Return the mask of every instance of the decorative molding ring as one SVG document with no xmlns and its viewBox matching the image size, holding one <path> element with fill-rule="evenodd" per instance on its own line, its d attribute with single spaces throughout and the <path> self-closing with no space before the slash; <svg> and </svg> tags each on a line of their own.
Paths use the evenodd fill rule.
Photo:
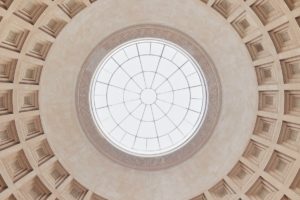
<svg viewBox="0 0 300 200">
<path fill-rule="evenodd" d="M 221 106 L 221 88 L 219 78 L 213 63 L 207 54 L 199 44 L 187 35 L 175 29 L 160 25 L 148 24 L 146 25 L 138 25 L 125 28 L 112 34 L 98 44 L 86 59 L 78 76 L 76 94 L 76 107 L 79 120 L 82 128 L 90 141 L 99 152 L 105 155 L 114 161 L 124 166 L 141 170 L 158 170 L 174 166 L 186 160 L 201 149 L 207 143 L 213 132 L 218 119 Z M 105 139 L 95 123 L 90 108 L 90 103 L 89 94 L 93 76 L 99 64 L 111 50 L 123 43 L 138 38 L 159 38 L 170 41 L 180 46 L 188 52 L 199 64 L 207 82 L 208 102 L 207 113 L 197 134 L 186 144 L 179 149 L 169 154 L 156 157 L 140 157 L 128 154 L 118 149 Z"/>
</svg>

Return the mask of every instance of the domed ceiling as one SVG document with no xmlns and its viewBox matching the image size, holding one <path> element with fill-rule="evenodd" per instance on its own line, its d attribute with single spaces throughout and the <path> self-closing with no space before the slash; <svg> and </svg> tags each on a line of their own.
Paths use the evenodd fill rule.
<svg viewBox="0 0 300 200">
<path fill-rule="evenodd" d="M 94 0 L 0 0 L 0 199 L 7 200 L 169 200 L 300 200 L 300 0 Z M 134 100 L 140 102 L 134 106 Z"/>
</svg>

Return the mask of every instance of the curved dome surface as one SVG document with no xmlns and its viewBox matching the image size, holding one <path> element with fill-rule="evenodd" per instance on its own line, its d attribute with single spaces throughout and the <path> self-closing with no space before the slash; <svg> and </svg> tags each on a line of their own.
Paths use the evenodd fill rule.
<svg viewBox="0 0 300 200">
<path fill-rule="evenodd" d="M 261 200 L 295 200 L 300 198 L 300 31 L 300 0 L 151 0 L 4 0 L 0 0 L 0 200 L 35 200 L 39 199 L 94 200 L 154 199 L 161 200 L 220 200 L 224 199 Z M 119 31 L 134 26 L 141 26 L 151 24 L 171 28 L 185 34 L 201 47 L 209 61 L 204 60 L 200 62 L 213 66 L 211 71 L 218 77 L 218 81 L 208 81 L 208 87 L 213 86 L 220 98 L 208 98 L 208 105 L 220 105 L 220 110 L 209 117 L 215 124 L 201 147 L 186 159 L 163 168 L 133 168 L 114 159 L 104 152 L 112 149 L 106 147 L 101 150 L 92 142 L 81 120 L 86 117 L 85 113 L 80 113 L 76 99 L 86 94 L 77 94 L 81 71 L 89 60 L 95 51 L 100 54 L 107 51 L 110 47 L 100 45 L 114 43 L 107 39 Z M 148 166 L 146 162 L 126 156 L 127 162 Z M 181 156 L 175 152 L 173 159 Z M 94 71 L 86 71 L 92 75 Z"/>
</svg>

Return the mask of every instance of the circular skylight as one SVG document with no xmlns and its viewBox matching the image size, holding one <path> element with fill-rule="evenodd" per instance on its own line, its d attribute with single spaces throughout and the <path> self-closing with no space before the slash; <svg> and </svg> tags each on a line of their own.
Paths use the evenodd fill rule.
<svg viewBox="0 0 300 200">
<path fill-rule="evenodd" d="M 173 152 L 188 142 L 197 132 L 206 113 L 207 99 L 206 83 L 200 68 L 191 56 L 184 50 L 180 47 L 168 41 L 151 38 L 148 39 L 142 38 L 125 43 L 113 50 L 99 65 L 94 75 L 90 92 L 91 108 L 95 122 L 103 135 L 109 142 L 117 148 L 127 153 L 139 156 L 158 156 Z"/>
</svg>

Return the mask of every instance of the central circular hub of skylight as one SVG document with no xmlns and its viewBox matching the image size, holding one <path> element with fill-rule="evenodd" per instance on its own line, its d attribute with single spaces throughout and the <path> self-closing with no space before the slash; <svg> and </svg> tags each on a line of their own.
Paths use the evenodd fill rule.
<svg viewBox="0 0 300 200">
<path fill-rule="evenodd" d="M 174 43 L 164 40 L 152 38 L 143 38 L 130 41 L 120 45 L 109 53 L 100 63 L 93 77 L 90 94 L 90 105 L 94 120 L 98 128 L 104 137 L 115 147 L 129 154 L 139 156 L 158 156 L 167 154 L 173 152 L 184 145 L 196 135 L 201 125 L 206 112 L 207 102 L 207 98 L 206 83 L 199 65 L 186 51 Z"/>
<path fill-rule="evenodd" d="M 141 99 L 144 104 L 146 104 L 150 105 L 155 103 L 156 99 L 156 94 L 155 90 L 151 89 L 146 89 L 142 91 L 141 95 Z"/>
</svg>

